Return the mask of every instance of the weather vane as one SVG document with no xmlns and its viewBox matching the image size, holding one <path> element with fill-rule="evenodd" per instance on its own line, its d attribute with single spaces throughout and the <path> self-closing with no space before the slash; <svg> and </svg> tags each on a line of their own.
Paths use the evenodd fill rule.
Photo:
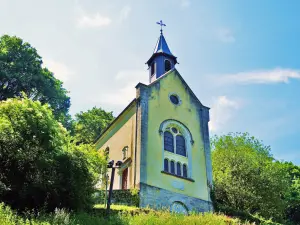
<svg viewBox="0 0 300 225">
<path fill-rule="evenodd" d="M 163 26 L 166 26 L 166 23 L 165 25 L 161 19 L 159 22 L 155 22 L 162 27 L 161 28 L 160 30 L 162 35 L 163 30 L 162 29 Z"/>
</svg>

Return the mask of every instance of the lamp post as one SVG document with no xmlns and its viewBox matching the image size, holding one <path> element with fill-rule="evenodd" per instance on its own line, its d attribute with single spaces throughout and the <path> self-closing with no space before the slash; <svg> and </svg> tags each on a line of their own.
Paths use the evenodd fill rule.
<svg viewBox="0 0 300 225">
<path fill-rule="evenodd" d="M 109 192 L 107 203 L 107 209 L 106 211 L 108 216 L 109 214 L 111 202 L 112 193 L 114 180 L 115 170 L 115 169 L 120 167 L 122 165 L 122 161 L 117 161 L 116 166 L 114 166 L 114 160 L 112 160 L 107 164 L 107 168 L 111 168 L 112 169 L 111 174 L 111 179 L 110 183 Z"/>
</svg>

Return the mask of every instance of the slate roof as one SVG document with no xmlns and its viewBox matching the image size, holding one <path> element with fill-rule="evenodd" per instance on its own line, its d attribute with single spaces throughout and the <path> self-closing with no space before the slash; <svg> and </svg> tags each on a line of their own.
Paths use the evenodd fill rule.
<svg viewBox="0 0 300 225">
<path fill-rule="evenodd" d="M 147 62 L 148 66 L 149 65 L 154 57 L 154 56 L 159 55 L 166 55 L 174 58 L 176 64 L 177 62 L 177 57 L 176 57 L 172 54 L 164 37 L 162 33 L 161 33 L 160 37 L 159 37 L 155 47 L 152 55 L 148 61 Z"/>
</svg>

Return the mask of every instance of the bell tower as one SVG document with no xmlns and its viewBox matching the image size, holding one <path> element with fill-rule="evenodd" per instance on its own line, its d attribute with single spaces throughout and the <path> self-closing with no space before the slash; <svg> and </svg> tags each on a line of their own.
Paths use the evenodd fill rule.
<svg viewBox="0 0 300 225">
<path fill-rule="evenodd" d="M 160 37 L 159 37 L 153 53 L 149 60 L 147 62 L 149 69 L 149 79 L 150 83 L 151 83 L 160 77 L 167 72 L 173 69 L 177 63 L 177 57 L 174 56 L 171 52 L 163 35 L 163 31 L 161 27 L 166 26 L 162 21 L 156 23 L 161 26 L 160 35 Z"/>
</svg>

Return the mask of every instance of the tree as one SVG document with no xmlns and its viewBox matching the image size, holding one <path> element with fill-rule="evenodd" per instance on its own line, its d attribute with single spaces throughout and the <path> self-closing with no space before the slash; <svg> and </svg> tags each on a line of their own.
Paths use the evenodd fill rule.
<svg viewBox="0 0 300 225">
<path fill-rule="evenodd" d="M 286 171 L 283 169 L 282 164 L 274 160 L 270 153 L 270 147 L 265 145 L 260 141 L 246 133 L 242 134 L 238 133 L 234 134 L 230 134 L 212 138 L 212 154 L 214 185 L 214 196 L 218 207 L 227 207 L 253 214 L 257 213 L 266 218 L 274 217 L 277 221 L 283 219 L 286 202 L 283 197 L 288 189 L 288 179 L 286 175 Z"/>
<path fill-rule="evenodd" d="M 300 224 L 300 167 L 293 164 L 294 163 L 288 162 L 282 163 L 288 174 L 289 180 L 289 188 L 287 193 L 285 197 L 288 203 L 286 210 L 286 213 L 287 219 L 295 223 L 296 224 Z"/>
<path fill-rule="evenodd" d="M 107 112 L 101 108 L 93 107 L 92 109 L 87 111 L 88 112 L 81 112 L 75 115 L 75 138 L 77 142 L 84 143 L 93 143 L 95 140 L 106 127 L 111 123 L 114 118 L 112 114 L 112 112 Z"/>
<path fill-rule="evenodd" d="M 22 99 L 9 99 L 0 103 L 0 199 L 14 208 L 21 210 L 45 207 L 49 210 L 53 210 L 57 207 L 73 209 L 82 209 L 90 206 L 93 191 L 104 164 L 106 165 L 104 157 L 91 145 L 82 145 L 76 146 L 70 143 L 70 138 L 65 128 L 59 123 L 55 119 L 48 105 L 43 105 L 39 102 L 26 98 Z"/>
<path fill-rule="evenodd" d="M 3 35 L 5 36 L 0 37 L 0 101 L 15 97 L 23 97 L 23 91 L 29 99 L 38 100 L 43 104 L 47 103 L 52 107 L 55 118 L 62 122 L 65 126 L 69 124 L 71 117 L 67 114 L 70 106 L 70 99 L 67 95 L 67 91 L 62 87 L 62 82 L 54 77 L 52 72 L 47 69 L 42 67 L 42 58 L 38 54 L 35 48 L 33 48 L 30 44 L 25 42 L 20 38 L 13 36 Z"/>
</svg>

